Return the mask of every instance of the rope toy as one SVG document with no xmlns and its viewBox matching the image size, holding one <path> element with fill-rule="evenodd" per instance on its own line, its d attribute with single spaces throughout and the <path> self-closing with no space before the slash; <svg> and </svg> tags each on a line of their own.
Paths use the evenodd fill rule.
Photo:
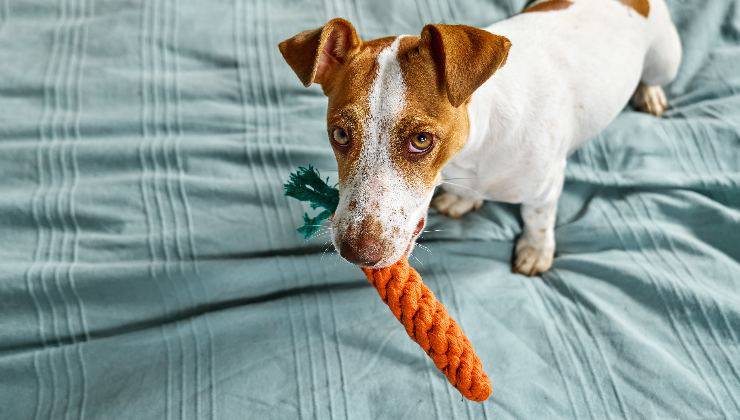
<svg viewBox="0 0 740 420">
<path fill-rule="evenodd" d="M 404 326 L 408 335 L 423 349 L 449 381 L 464 397 L 473 401 L 485 401 L 492 392 L 490 381 L 483 369 L 481 360 L 475 352 L 470 342 L 454 319 L 450 317 L 445 308 L 423 282 L 418 272 L 409 265 L 406 255 L 390 267 L 376 269 L 362 268 L 367 278 L 394 315 Z M 321 224 L 330 218 L 338 205 L 339 193 L 337 188 L 328 185 L 328 178 L 325 182 L 312 166 L 299 168 L 297 172 L 291 174 L 288 182 L 284 185 L 285 195 L 310 203 L 312 209 L 323 209 L 314 219 L 304 214 L 304 225 L 297 230 L 307 239 L 318 231 Z"/>
</svg>

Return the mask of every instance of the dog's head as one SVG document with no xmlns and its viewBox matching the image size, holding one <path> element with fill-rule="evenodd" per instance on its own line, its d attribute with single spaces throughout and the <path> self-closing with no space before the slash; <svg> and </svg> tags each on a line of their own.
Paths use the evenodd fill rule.
<svg viewBox="0 0 740 420">
<path fill-rule="evenodd" d="M 507 39 L 473 27 L 458 25 L 426 25 L 419 36 L 401 36 L 362 41 L 349 21 L 334 18 L 321 28 L 303 32 L 279 44 L 280 52 L 305 86 L 318 82 L 328 98 L 328 135 L 338 163 L 340 200 L 332 221 L 334 244 L 344 258 L 362 266 L 376 268 L 390 265 L 409 252 L 424 226 L 427 209 L 442 168 L 463 146 L 468 136 L 469 126 L 466 106 L 471 94 L 505 62 L 510 44 Z"/>
</svg>

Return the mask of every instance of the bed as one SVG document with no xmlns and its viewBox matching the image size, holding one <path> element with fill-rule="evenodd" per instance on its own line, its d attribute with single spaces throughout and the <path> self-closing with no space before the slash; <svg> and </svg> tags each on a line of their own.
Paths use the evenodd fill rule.
<svg viewBox="0 0 740 420">
<path fill-rule="evenodd" d="M 685 49 L 679 77 L 666 90 L 673 106 L 662 120 L 626 109 L 607 130 L 571 157 L 556 229 L 558 252 L 553 269 L 539 278 L 526 278 L 510 272 L 511 250 L 521 226 L 516 207 L 492 203 L 458 221 L 430 213 L 430 223 L 411 261 L 469 335 L 493 380 L 494 396 L 483 404 L 464 401 L 406 335 L 359 270 L 339 259 L 324 235 L 305 242 L 294 230 L 302 223 L 303 205 L 283 196 L 282 184 L 295 167 L 311 164 L 336 181 L 336 166 L 324 131 L 325 100 L 317 85 L 305 90 L 279 56 L 278 41 L 339 15 L 350 19 L 364 38 L 419 31 L 425 22 L 449 22 L 483 25 L 521 11 L 524 0 L 398 1 L 187 0 L 0 0 L 0 317 L 0 419 L 10 419 L 438 418 L 740 418 L 740 5 L 735 1 L 668 1 Z"/>
</svg>

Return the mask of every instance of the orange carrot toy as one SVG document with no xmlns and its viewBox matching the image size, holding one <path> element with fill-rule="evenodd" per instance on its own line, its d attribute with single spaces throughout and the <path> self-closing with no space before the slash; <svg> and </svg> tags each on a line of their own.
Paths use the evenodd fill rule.
<svg viewBox="0 0 740 420">
<path fill-rule="evenodd" d="M 375 288 L 383 301 L 388 305 L 394 315 L 404 326 L 408 334 L 427 354 L 453 385 L 464 397 L 474 401 L 485 401 L 490 395 L 492 390 L 489 378 L 483 370 L 482 364 L 469 341 L 457 323 L 450 317 L 445 308 L 423 282 L 418 272 L 410 266 L 406 256 L 389 267 L 378 269 L 362 269 L 369 281 Z M 328 185 L 313 168 L 299 168 L 297 173 L 291 174 L 289 182 L 284 185 L 286 195 L 311 203 L 313 210 L 320 207 L 324 209 L 318 216 L 312 219 L 305 213 L 304 218 L 305 225 L 297 230 L 307 238 L 317 231 L 319 226 L 333 214 L 338 202 L 338 190 Z"/>
<path fill-rule="evenodd" d="M 492 390 L 489 378 L 483 370 L 482 364 L 472 345 L 454 319 L 450 317 L 445 308 L 423 282 L 417 271 L 410 266 L 406 257 L 391 266 L 380 269 L 362 269 L 370 282 L 375 287 L 381 298 L 389 307 L 394 315 L 404 326 L 408 334 L 424 350 L 453 385 L 464 397 L 474 401 L 485 401 L 490 395 Z"/>
</svg>

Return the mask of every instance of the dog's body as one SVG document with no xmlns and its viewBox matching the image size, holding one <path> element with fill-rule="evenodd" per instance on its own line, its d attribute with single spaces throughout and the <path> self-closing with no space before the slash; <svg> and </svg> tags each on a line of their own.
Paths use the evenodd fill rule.
<svg viewBox="0 0 740 420">
<path fill-rule="evenodd" d="M 306 32 L 281 44 L 281 51 L 301 79 L 320 82 L 329 99 L 329 127 L 340 168 L 340 204 L 333 221 L 335 244 L 345 258 L 364 266 L 387 266 L 409 250 L 425 221 L 424 215 L 435 186 L 447 179 L 442 192 L 431 204 L 440 211 L 456 218 L 479 206 L 484 199 L 522 204 L 523 233 L 516 246 L 515 270 L 532 276 L 550 268 L 555 249 L 554 232 L 555 215 L 568 154 L 604 129 L 618 115 L 633 94 L 636 105 L 659 116 L 667 104 L 660 86 L 674 79 L 681 57 L 680 42 L 663 0 L 551 0 L 534 2 L 525 12 L 481 30 L 462 26 L 428 25 L 420 37 L 397 37 L 363 43 L 342 20 L 313 33 L 315 45 L 309 45 Z M 307 60 L 301 54 L 313 49 Z M 359 64 L 369 67 L 364 74 Z"/>
<path fill-rule="evenodd" d="M 640 82 L 642 90 L 666 84 L 676 75 L 681 55 L 679 39 L 662 0 L 651 0 L 647 18 L 632 8 L 613 0 L 582 0 L 557 11 L 523 13 L 490 26 L 485 30 L 508 37 L 514 46 L 525 44 L 527 48 L 511 48 L 507 63 L 473 94 L 468 108 L 471 130 L 465 148 L 443 169 L 443 177 L 460 186 L 445 184 L 443 189 L 455 196 L 440 196 L 434 204 L 442 211 L 457 217 L 478 205 L 480 199 L 521 203 L 525 230 L 517 248 L 519 255 L 515 267 L 526 273 L 543 271 L 549 268 L 555 245 L 553 227 L 568 154 L 603 130 L 622 110 Z M 660 95 L 660 91 L 637 94 Z"/>
</svg>

